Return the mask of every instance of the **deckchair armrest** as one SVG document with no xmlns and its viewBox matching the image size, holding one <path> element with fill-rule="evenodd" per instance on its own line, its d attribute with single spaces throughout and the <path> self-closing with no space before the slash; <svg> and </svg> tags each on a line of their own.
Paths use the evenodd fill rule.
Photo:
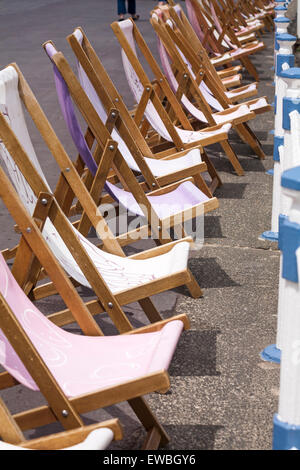
<svg viewBox="0 0 300 470">
<path fill-rule="evenodd" d="M 193 241 L 192 237 L 186 237 L 179 240 L 176 240 L 153 248 L 127 257 L 129 259 L 146 259 L 155 257 L 166 253 L 170 251 L 175 245 L 184 241 L 184 242 L 193 243 Z"/>
<path fill-rule="evenodd" d="M 162 187 L 153 191 L 147 193 L 147 196 L 156 196 L 165 194 L 175 190 L 180 185 L 185 182 L 191 181 L 190 182 L 194 183 L 194 181 L 193 177 L 189 177 L 181 180 Z"/>
<path fill-rule="evenodd" d="M 123 333 L 123 335 L 127 335 L 140 334 L 153 332 L 158 331 L 160 331 L 167 323 L 178 320 L 183 322 L 184 328 L 186 330 L 190 328 L 190 322 L 188 316 L 185 314 L 180 314 L 173 316 L 170 318 L 144 326 L 145 327 L 138 328 L 134 330 L 130 330 L 129 332 Z"/>
</svg>

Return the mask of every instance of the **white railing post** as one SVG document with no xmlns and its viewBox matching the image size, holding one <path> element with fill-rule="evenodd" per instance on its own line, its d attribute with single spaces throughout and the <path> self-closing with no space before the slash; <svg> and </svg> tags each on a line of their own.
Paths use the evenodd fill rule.
<svg viewBox="0 0 300 470">
<path fill-rule="evenodd" d="M 300 382 L 300 290 L 299 286 L 300 248 L 300 165 L 284 171 L 281 179 L 282 191 L 286 197 L 290 198 L 291 204 L 288 217 L 283 218 L 280 225 L 280 247 L 282 254 L 282 277 L 285 281 L 284 288 L 285 292 L 284 319 L 284 336 L 282 340 L 282 346 L 280 380 L 280 392 L 278 414 L 274 415 L 273 426 L 273 450 L 281 450 L 300 449 L 300 396 L 299 392 Z"/>
<path fill-rule="evenodd" d="M 282 124 L 283 120 L 282 107 L 283 98 L 286 91 L 287 85 L 280 75 L 281 71 L 293 66 L 294 64 L 293 46 L 298 38 L 286 33 L 277 36 L 277 41 L 279 45 L 279 50 L 276 55 L 275 72 L 275 123 L 274 136 L 273 157 L 274 163 L 272 203 L 272 209 L 271 230 L 266 231 L 260 236 L 265 240 L 276 242 L 278 241 L 278 219 L 280 212 L 280 177 L 281 173 L 280 168 L 280 163 L 279 148 L 283 143 L 284 130 Z"/>
</svg>

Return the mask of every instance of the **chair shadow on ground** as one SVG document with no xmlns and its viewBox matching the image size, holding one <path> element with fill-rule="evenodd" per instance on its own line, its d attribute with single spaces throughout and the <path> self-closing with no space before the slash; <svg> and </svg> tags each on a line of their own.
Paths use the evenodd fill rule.
<svg viewBox="0 0 300 470">
<path fill-rule="evenodd" d="M 217 364 L 217 336 L 222 332 L 219 330 L 212 330 L 201 330 L 203 331 L 188 330 L 182 335 L 178 344 L 169 369 L 169 373 L 171 377 L 185 377 L 190 376 L 196 377 L 207 376 L 218 376 L 221 374 L 216 370 Z"/>
<path fill-rule="evenodd" d="M 246 188 L 248 185 L 248 183 L 225 182 L 216 190 L 215 195 L 218 199 L 243 199 Z"/>
<path fill-rule="evenodd" d="M 209 289 L 213 288 L 236 287 L 241 285 L 233 281 L 231 277 L 221 268 L 216 258 L 208 257 L 210 258 L 203 258 L 191 258 L 189 261 L 189 267 L 192 273 L 195 277 L 201 287 Z M 181 286 L 172 290 L 186 296 L 190 296 L 190 295 L 186 286 Z"/>
</svg>

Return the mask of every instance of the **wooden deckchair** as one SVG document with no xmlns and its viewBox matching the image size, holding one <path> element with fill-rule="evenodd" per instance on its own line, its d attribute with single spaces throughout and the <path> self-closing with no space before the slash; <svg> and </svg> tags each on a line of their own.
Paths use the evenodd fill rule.
<svg viewBox="0 0 300 470">
<path fill-rule="evenodd" d="M 74 166 L 61 145 L 24 78 L 17 66 L 13 65 L 0 72 L 0 97 L 4 102 L 1 109 L 5 114 L 0 113 L 0 135 L 4 143 L 0 150 L 1 156 L 27 210 L 31 214 L 37 210 L 35 204 L 40 194 L 45 194 L 44 201 L 39 203 L 39 210 L 44 223 L 43 233 L 55 254 L 68 274 L 72 277 L 76 285 L 82 284 L 93 289 L 98 298 L 88 304 L 89 310 L 94 314 L 106 311 L 119 331 L 127 331 L 133 328 L 120 306 L 138 300 L 150 321 L 162 320 L 148 296 L 186 283 L 194 296 L 202 295 L 201 289 L 187 268 L 187 257 L 191 238 L 175 242 L 126 258 L 118 241 L 113 235 L 90 194 L 82 183 Z M 62 169 L 61 181 L 53 195 L 50 190 L 40 167 L 30 140 L 19 99 L 18 86 L 20 94 L 27 109 L 49 149 Z M 43 266 L 26 256 L 26 249 L 21 239 L 14 262 L 16 276 L 24 291 L 34 299 L 38 299 L 54 294 L 56 289 L 52 282 L 37 286 L 38 279 L 43 276 Z M 85 215 L 95 228 L 101 238 L 103 247 L 106 251 L 100 250 L 72 226 L 63 213 L 69 209 L 74 194 L 78 196 Z M 73 321 L 69 308 L 53 317 L 61 325 Z M 113 141 L 109 138 L 105 150 L 112 153 L 109 147 Z M 12 215 L 20 230 L 20 220 Z M 9 84 L 3 96 L 3 83 Z M 127 178 L 125 166 L 121 171 Z M 15 103 L 11 104 L 13 98 L 17 103 L 17 108 Z M 157 224 L 154 228 L 159 233 Z M 71 188 L 72 198 L 68 192 Z"/>
<path fill-rule="evenodd" d="M 170 86 L 165 76 L 160 69 L 152 55 L 136 25 L 128 19 L 120 23 L 113 23 L 112 27 L 122 47 L 122 58 L 128 82 L 137 101 L 139 92 L 137 89 L 145 88 L 149 80 L 146 74 L 137 58 L 135 47 L 136 43 L 150 66 L 161 89 L 165 94 L 169 92 Z M 245 123 L 255 117 L 255 113 L 249 109 L 246 105 L 231 107 L 224 105 L 225 110 L 220 112 L 213 113 L 211 108 L 197 85 L 198 93 L 197 102 L 202 118 L 201 124 L 206 122 L 211 125 L 222 122 L 228 122 L 235 127 L 239 126 L 239 131 L 243 133 L 249 143 L 260 158 L 264 158 L 264 154 L 256 139 L 250 135 L 250 131 L 245 128 Z M 220 143 L 235 170 L 239 174 L 243 174 L 243 170 L 235 154 L 228 141 Z M 183 88 L 189 83 L 189 71 L 183 73 L 180 80 Z M 152 107 L 152 115 L 146 115 L 147 120 L 151 122 L 152 127 L 158 123 L 154 121 L 157 116 Z M 157 130 L 159 131 L 158 125 Z"/>
<path fill-rule="evenodd" d="M 1 398 L 0 399 L 0 451 L 5 450 L 23 450 L 27 449 L 34 450 L 103 450 L 107 448 L 113 439 L 118 440 L 122 439 L 123 432 L 118 419 L 112 419 L 104 422 L 87 425 L 66 431 L 31 439 L 26 439 L 18 424 Z"/>
<path fill-rule="evenodd" d="M 145 428 L 148 434 L 143 448 L 154 449 L 168 442 L 168 436 L 144 400 L 143 395 L 155 391 L 166 392 L 170 385 L 167 370 L 182 330 L 187 323 L 187 319 L 184 314 L 174 321 L 166 320 L 159 324 L 135 330 L 137 334 L 106 337 L 87 336 L 70 333 L 55 325 L 39 311 L 22 290 L 0 254 L 0 336 L 1 364 L 7 371 L 0 374 L 0 389 L 4 390 L 19 384 L 35 391 L 40 391 L 46 401 L 45 405 L 19 412 L 11 416 L 4 403 L 0 400 L 0 422 L 4 422 L 4 428 L 0 429 L 1 437 L 12 444 L 27 445 L 23 435 L 23 431 L 40 427 L 53 422 L 59 422 L 65 430 L 76 430 L 65 436 L 67 440 L 77 435 L 84 435 L 85 431 L 81 414 L 100 408 L 127 401 Z M 60 291 L 66 286 L 71 285 L 54 258 L 40 232 L 38 224 L 27 213 L 4 172 L 0 168 L 1 182 L 0 194 L 3 201 L 12 213 L 19 212 L 25 226 L 30 223 L 30 232 L 25 230 L 28 249 L 42 261 L 47 256 L 47 265 Z M 78 316 L 79 310 L 84 311 L 85 307 L 74 289 L 69 290 L 65 301 L 72 304 L 74 317 Z M 55 445 L 56 438 L 51 437 L 27 443 L 39 448 L 45 444 Z M 114 430 L 117 438 L 122 437 L 115 421 L 108 423 Z"/>
<path fill-rule="evenodd" d="M 208 24 L 204 13 L 198 0 L 186 0 L 186 5 L 189 18 L 194 29 L 200 41 L 203 41 L 204 47 L 208 46 L 208 52 L 211 52 L 215 55 L 222 54 L 226 52 L 235 60 L 240 60 L 243 65 L 247 70 L 249 74 L 253 76 L 256 81 L 259 81 L 259 76 L 254 65 L 249 58 L 250 55 L 259 51 L 263 50 L 265 46 L 262 42 L 251 43 L 243 46 L 240 43 L 237 36 L 230 31 L 230 28 L 225 28 L 224 33 L 230 34 L 230 41 L 232 41 L 232 47 L 226 51 L 224 48 L 222 35 L 220 35 L 220 41 L 217 41 Z"/>
<path fill-rule="evenodd" d="M 188 38 L 188 41 L 192 41 L 193 47 L 195 43 L 196 50 L 194 52 L 196 56 L 205 56 L 205 65 L 215 78 L 218 84 L 229 99 L 231 103 L 235 103 L 243 99 L 251 97 L 257 94 L 257 82 L 248 85 L 239 87 L 229 90 L 226 82 L 222 77 L 224 73 L 225 68 L 221 74 L 216 69 L 209 58 L 205 49 L 200 42 L 187 18 L 186 17 L 181 7 L 177 4 L 174 8 L 167 5 L 165 5 L 161 8 L 157 8 L 152 11 L 151 16 L 155 13 L 163 23 L 167 23 L 171 26 L 175 33 L 177 29 Z M 161 47 L 161 41 L 159 41 L 159 52 L 163 68 L 165 68 L 164 64 L 165 60 L 162 58 Z"/>
<path fill-rule="evenodd" d="M 141 132 L 136 122 L 138 117 L 133 118 L 97 55 L 82 28 L 78 27 L 67 39 L 75 54 L 78 62 L 78 77 L 82 86 L 103 121 L 106 118 L 112 108 L 117 108 L 121 117 L 115 122 L 116 130 L 113 136 L 124 149 L 123 154 L 131 168 L 136 171 L 141 172 L 149 188 L 156 188 L 189 176 L 193 176 L 198 188 L 203 189 L 203 181 L 199 170 L 201 171 L 201 155 L 211 178 L 209 189 L 213 193 L 216 187 L 221 186 L 221 180 L 212 163 L 203 148 L 198 165 L 191 166 L 190 158 L 195 151 L 189 152 L 174 152 L 173 148 L 154 154 Z M 176 170 L 181 161 L 186 163 Z M 168 174 L 166 174 L 164 168 L 167 164 Z"/>
<path fill-rule="evenodd" d="M 257 39 L 255 33 L 263 32 L 266 25 L 263 20 L 255 20 L 248 24 L 242 14 L 242 10 L 229 1 L 223 3 L 207 0 L 201 0 L 200 3 L 202 8 L 205 12 L 206 20 L 210 22 L 216 30 L 214 33 L 215 37 L 220 41 L 220 36 L 225 38 L 224 43 L 225 47 L 231 44 L 230 39 L 227 35 L 227 29 L 229 32 L 229 36 L 233 35 L 233 34 L 237 36 L 240 43 L 243 44 Z"/>
<path fill-rule="evenodd" d="M 122 154 L 127 149 L 121 148 L 111 160 L 116 163 L 118 174 L 123 175 L 120 180 L 131 192 L 124 190 L 109 183 L 105 183 L 107 189 L 112 196 L 129 211 L 138 215 L 146 215 L 149 221 L 154 211 L 156 218 L 156 223 L 163 230 L 174 226 L 179 232 L 180 237 L 185 236 L 184 229 L 175 227 L 181 222 L 214 209 L 218 204 L 217 200 L 194 186 L 190 178 L 151 192 L 146 195 L 141 189 Z M 101 168 L 102 160 L 97 167 L 96 161 L 87 147 L 81 144 L 85 141 L 76 117 L 71 99 L 71 95 L 87 123 L 99 146 L 105 148 L 110 137 L 110 133 L 101 120 L 99 115 L 92 105 L 62 53 L 58 53 L 52 43 L 48 42 L 44 46 L 55 65 L 54 69 L 59 100 L 63 114 L 75 144 L 82 158 L 93 175 L 101 174 L 102 185 L 106 179 Z M 159 235 L 158 240 L 165 243 L 171 240 L 167 234 Z M 106 173 L 109 167 L 106 163 L 105 169 Z M 97 185 L 98 190 L 103 188 Z M 180 200 L 180 207 L 177 205 Z M 140 208 L 137 202 L 139 200 Z M 206 185 L 203 190 L 207 189 Z"/>
<path fill-rule="evenodd" d="M 159 22 L 161 26 L 165 25 L 166 32 L 164 36 L 166 43 L 175 45 L 174 51 L 171 56 L 179 57 L 179 65 L 183 62 L 188 66 L 189 70 L 195 73 L 195 78 L 202 72 L 203 74 L 201 84 L 205 79 L 205 73 L 206 71 L 217 87 L 215 91 L 215 98 L 219 100 L 223 97 L 225 101 L 229 105 L 237 99 L 245 99 L 250 97 L 257 93 L 256 83 L 232 90 L 228 92 L 222 82 L 214 67 L 211 63 L 205 50 L 197 38 L 191 26 L 182 9 L 176 6 L 175 8 L 169 7 L 163 9 L 164 14 L 160 15 L 156 22 L 152 22 L 154 27 Z M 246 104 L 258 115 L 271 109 L 267 104 L 266 97 L 259 98 L 260 102 L 264 101 L 264 106 L 258 104 L 258 99 L 242 103 Z M 194 44 L 192 49 L 188 47 L 189 40 Z M 165 12 L 168 11 L 169 21 L 165 19 Z M 160 8 L 153 11 L 160 13 Z M 219 104 L 215 109 L 222 109 Z"/>
<path fill-rule="evenodd" d="M 203 49 L 199 49 L 196 54 L 189 46 L 189 42 L 184 35 L 186 19 L 184 15 L 179 17 L 174 8 L 170 8 L 171 24 L 169 19 L 166 23 L 159 20 L 158 15 L 152 15 L 151 22 L 159 38 L 161 57 L 164 64 L 168 67 L 168 58 L 170 57 L 172 61 L 172 69 L 168 70 L 164 70 L 170 81 L 175 79 L 175 87 L 178 77 L 182 85 L 182 76 L 185 75 L 185 88 L 178 86 L 177 95 L 183 101 L 183 93 L 189 97 L 184 96 L 184 103 L 192 115 L 198 119 L 202 119 L 196 109 L 199 99 L 199 93 L 205 93 L 205 97 L 214 109 L 232 109 L 231 101 L 231 97 L 234 93 L 227 93 L 213 67 L 210 63 L 206 53 Z M 244 141 L 250 145 L 255 152 L 260 158 L 264 158 L 264 154 L 257 138 L 247 125 L 245 121 L 244 123 L 237 123 L 234 127 Z M 247 106 L 250 110 L 256 114 L 260 114 L 270 111 L 272 107 L 268 104 L 266 96 L 248 101 L 244 102 L 239 106 Z M 247 95 L 247 87 L 245 90 L 245 98 Z M 174 74 L 175 70 L 178 75 Z"/>
<path fill-rule="evenodd" d="M 237 86 L 241 85 L 241 74 L 237 75 L 242 69 L 241 65 L 230 66 L 232 59 L 230 55 L 226 53 L 215 58 L 209 58 L 206 50 L 203 46 L 186 16 L 183 10 L 179 4 L 174 5 L 174 7 L 164 4 L 163 6 L 157 7 L 151 12 L 151 16 L 155 12 L 161 12 L 162 20 L 167 21 L 171 16 L 171 12 L 175 11 L 178 16 L 180 21 L 184 24 L 184 32 L 191 42 L 192 48 L 198 51 L 198 48 L 207 55 L 209 63 L 209 67 L 213 67 L 214 72 L 216 72 L 220 80 L 221 85 L 225 92 L 229 94 L 233 104 L 246 96 L 243 95 L 247 92 L 247 97 L 255 95 L 257 92 L 257 83 L 252 83 L 246 86 L 242 86 L 238 89 Z M 224 66 L 225 64 L 226 68 L 217 68 L 220 66 Z"/>
<path fill-rule="evenodd" d="M 146 88 L 149 81 L 146 73 L 137 57 L 135 45 L 137 45 L 152 70 L 159 88 L 163 96 L 169 97 L 171 95 L 177 99 L 173 93 L 169 84 L 165 76 L 158 65 L 137 27 L 131 20 L 126 20 L 121 23 L 114 22 L 111 26 L 119 41 L 122 49 L 121 51 L 124 68 L 129 85 L 136 100 L 139 104 L 137 109 L 138 111 L 140 107 L 145 114 L 147 120 L 156 130 L 161 136 L 163 133 L 159 116 L 160 109 L 157 103 L 157 99 L 149 102 L 146 108 L 141 98 L 141 91 Z M 208 125 L 213 126 L 217 124 L 217 119 L 219 125 L 224 122 L 231 127 L 234 122 L 242 122 L 255 117 L 255 114 L 246 107 L 237 110 L 239 115 L 235 114 L 236 109 L 227 109 L 219 113 L 213 113 L 205 99 L 202 96 L 199 101 L 199 105 Z M 219 143 L 234 167 L 237 171 L 242 172 L 238 159 L 228 140 Z M 200 124 L 205 125 L 204 120 Z"/>
</svg>

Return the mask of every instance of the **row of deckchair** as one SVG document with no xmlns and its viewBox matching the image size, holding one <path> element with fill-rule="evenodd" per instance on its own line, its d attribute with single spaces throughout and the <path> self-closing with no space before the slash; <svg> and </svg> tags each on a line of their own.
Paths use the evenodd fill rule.
<svg viewBox="0 0 300 470">
<path fill-rule="evenodd" d="M 218 199 L 212 195 L 222 182 L 204 147 L 219 142 L 238 175 L 244 172 L 228 140 L 228 132 L 232 127 L 249 144 L 260 158 L 264 158 L 261 145 L 247 123 L 257 115 L 270 109 L 265 97 L 236 104 L 240 99 L 247 99 L 257 92 L 256 85 L 230 89 L 241 81 L 235 74 L 241 69 L 231 64 L 237 56 L 244 60 L 252 49 L 245 44 L 239 54 L 224 58 L 225 69 L 217 70 L 211 56 L 213 37 L 223 52 L 224 44 L 237 50 L 236 39 L 258 10 L 265 10 L 265 16 L 259 15 L 263 28 L 271 26 L 272 11 L 260 0 L 252 7 L 251 2 L 242 2 L 244 8 L 228 19 L 225 13 L 223 30 L 219 10 L 232 2 L 185 1 L 189 13 L 193 7 L 193 14 L 204 32 L 204 40 L 199 39 L 180 6 L 166 5 L 151 12 L 151 23 L 156 33 L 163 71 L 159 66 L 134 22 L 128 20 L 111 25 L 120 43 L 124 70 L 137 105 L 132 111 L 128 109 L 102 64 L 82 28 L 77 28 L 67 39 L 77 58 L 77 76 L 64 56 L 50 40 L 43 46 L 53 65 L 56 90 L 63 117 L 79 154 L 73 162 L 60 142 L 18 66 L 12 63 L 0 72 L 0 197 L 15 222 L 20 238 L 17 247 L 3 249 L 0 259 L 0 363 L 6 370 L 0 374 L 0 390 L 20 384 L 43 393 L 46 405 L 12 415 L 0 398 L 0 437 L 8 444 L 34 448 L 70 448 L 90 435 L 86 444 L 103 448 L 114 438 L 121 439 L 122 431 L 117 419 L 85 427 L 81 414 L 127 400 L 148 433 L 143 448 L 154 449 L 169 442 L 167 434 L 142 396 L 155 391 L 165 393 L 170 385 L 167 371 L 181 333 L 190 326 L 188 318 L 184 313 L 163 320 L 152 301 L 150 296 L 185 284 L 195 299 L 203 294 L 200 287 L 188 268 L 188 255 L 193 239 L 186 234 L 184 222 L 218 208 Z M 24 110 L 32 120 L 59 168 L 60 174 L 56 188 L 52 192 L 34 149 L 27 126 Z M 115 234 L 102 210 L 109 205 L 120 215 L 122 208 L 142 222 L 130 231 Z M 27 441 L 23 431 L 59 421 L 66 432 Z M 138 302 L 149 321 L 149 325 L 134 329 L 122 307 L 132 302 Z M 45 317 L 32 302 L 59 294 L 66 308 Z M 145 237 L 154 238 L 157 247 L 129 256 L 124 255 L 124 246 Z M 119 335 L 105 336 L 95 316 L 104 313 L 108 314 Z M 76 290 L 80 286 L 91 288 L 96 298 L 85 303 Z M 138 47 L 154 74 L 154 81 L 148 77 L 137 55 Z M 73 335 L 60 327 L 75 322 L 79 325 L 83 335 Z M 96 230 L 99 240 L 98 246 L 87 239 L 92 228 Z M 212 24 L 205 29 L 197 13 L 198 4 L 205 20 Z M 255 25 L 245 32 L 252 34 L 260 29 L 256 19 Z M 6 260 L 13 262 L 11 270 L 7 267 Z"/>
</svg>

